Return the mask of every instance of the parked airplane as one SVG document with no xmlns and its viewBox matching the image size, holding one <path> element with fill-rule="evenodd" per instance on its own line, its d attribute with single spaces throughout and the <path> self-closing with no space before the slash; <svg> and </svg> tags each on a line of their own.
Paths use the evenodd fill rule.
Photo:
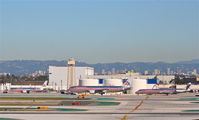
<svg viewBox="0 0 199 120">
<path fill-rule="evenodd" d="M 120 92 L 127 93 L 127 90 L 131 89 L 130 88 L 130 84 L 128 80 L 129 79 L 123 79 L 123 86 L 74 86 L 70 87 L 67 91 L 69 93 L 79 93 L 88 92 L 92 94 L 97 93 L 101 94 L 102 95 L 108 92 Z M 62 94 L 66 92 L 62 91 L 61 94 L 62 92 Z"/>
<path fill-rule="evenodd" d="M 175 94 L 176 93 L 176 89 L 141 89 L 137 91 L 134 93 L 139 94 L 150 94 L 148 95 L 153 94 L 168 94 L 166 95 L 171 94 Z"/>
<path fill-rule="evenodd" d="M 25 93 L 29 93 L 31 91 L 42 91 L 44 90 L 40 87 L 11 87 L 10 90 L 7 90 L 11 92 L 12 91 L 17 91 Z"/>
<path fill-rule="evenodd" d="M 40 92 L 44 90 L 46 88 L 47 82 L 48 81 L 45 81 L 42 86 L 32 86 L 28 85 L 24 86 L 20 86 L 14 85 L 16 86 L 11 86 L 9 90 L 6 90 L 9 92 L 16 91 L 24 93 L 28 93 L 32 91 L 36 92 Z"/>
<path fill-rule="evenodd" d="M 98 93 L 102 95 L 108 92 L 124 92 L 128 89 L 130 88 L 126 88 L 122 86 L 73 86 L 69 88 L 68 91 L 73 92 L 81 93 L 85 92 L 94 93 Z"/>
<path fill-rule="evenodd" d="M 186 92 L 191 91 L 189 89 L 191 85 L 191 83 L 188 83 L 186 87 L 187 88 L 179 88 L 175 89 L 177 88 L 173 89 L 169 89 L 171 88 L 165 89 L 141 89 L 135 92 L 137 94 L 168 94 L 166 95 L 170 94 L 174 94 Z"/>
</svg>

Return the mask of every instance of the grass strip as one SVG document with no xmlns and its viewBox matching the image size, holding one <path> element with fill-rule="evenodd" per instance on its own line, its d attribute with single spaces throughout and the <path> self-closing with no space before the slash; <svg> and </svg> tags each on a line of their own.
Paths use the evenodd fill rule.
<svg viewBox="0 0 199 120">
<path fill-rule="evenodd" d="M 58 105 L 58 103 L 49 102 L 51 103 L 47 102 L 43 103 L 45 102 L 0 102 L 0 105 L 3 106 L 11 106 L 9 105 L 13 106 L 12 105 L 14 106 L 18 106 L 22 105 L 31 106 L 29 105 L 34 106 L 38 106 L 42 105 L 49 106 L 54 105 Z"/>
<path fill-rule="evenodd" d="M 19 120 L 19 119 L 7 118 L 0 118 L 0 120 Z"/>
<path fill-rule="evenodd" d="M 63 108 L 51 108 L 45 109 L 31 108 L 11 108 L 3 107 L 5 108 L 0 108 L 0 111 L 88 111 L 85 109 L 77 109 Z"/>
<path fill-rule="evenodd" d="M 70 109 L 62 108 L 58 108 L 55 110 L 62 111 L 88 111 L 85 109 Z"/>
<path fill-rule="evenodd" d="M 74 98 L 51 98 L 51 97 L 0 97 L 0 99 L 74 99 Z M 76 98 L 75 99 L 76 99 Z"/>
<path fill-rule="evenodd" d="M 71 103 L 71 104 L 75 102 L 82 103 L 90 103 L 90 105 L 91 105 L 95 106 L 93 105 L 100 106 L 111 106 L 118 105 L 121 103 L 119 102 L 106 102 L 92 101 L 62 101 L 61 103 L 67 102 L 66 103 L 68 102 Z"/>
<path fill-rule="evenodd" d="M 181 100 L 199 100 L 199 98 L 181 98 Z"/>
<path fill-rule="evenodd" d="M 115 98 L 95 98 L 98 100 L 113 100 Z"/>
<path fill-rule="evenodd" d="M 182 112 L 199 112 L 199 110 L 185 110 Z"/>
<path fill-rule="evenodd" d="M 199 102 L 190 102 L 193 103 L 199 103 Z"/>
</svg>

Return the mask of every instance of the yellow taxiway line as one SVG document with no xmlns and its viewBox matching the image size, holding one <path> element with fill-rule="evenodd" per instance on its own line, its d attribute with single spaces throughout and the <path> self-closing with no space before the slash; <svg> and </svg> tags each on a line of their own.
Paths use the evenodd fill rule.
<svg viewBox="0 0 199 120">
<path fill-rule="evenodd" d="M 126 120 L 128 116 L 129 113 L 132 113 L 138 109 L 144 102 L 146 100 L 150 97 L 148 96 L 146 96 L 145 99 L 141 100 L 141 102 L 137 105 L 130 111 L 125 114 L 121 119 L 122 120 Z"/>
</svg>

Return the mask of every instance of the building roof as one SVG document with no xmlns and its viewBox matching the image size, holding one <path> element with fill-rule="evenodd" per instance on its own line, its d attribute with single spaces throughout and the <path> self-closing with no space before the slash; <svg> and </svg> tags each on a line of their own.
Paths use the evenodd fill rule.
<svg viewBox="0 0 199 120">
<path fill-rule="evenodd" d="M 12 85 L 43 85 L 45 81 L 24 81 L 22 82 L 13 82 Z"/>
</svg>

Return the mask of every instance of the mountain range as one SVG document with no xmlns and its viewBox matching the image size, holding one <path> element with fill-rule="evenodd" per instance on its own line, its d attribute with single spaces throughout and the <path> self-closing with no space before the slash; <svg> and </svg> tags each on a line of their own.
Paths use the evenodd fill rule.
<svg viewBox="0 0 199 120">
<path fill-rule="evenodd" d="M 96 74 L 100 74 L 103 72 L 114 72 L 112 71 L 119 73 L 124 72 L 128 70 L 132 70 L 136 72 L 145 73 L 143 72 L 147 70 L 150 74 L 151 73 L 156 69 L 160 70 L 162 74 L 163 73 L 167 73 L 169 67 L 171 71 L 176 72 L 183 72 L 185 73 L 193 71 L 195 68 L 198 72 L 199 70 L 199 59 L 195 59 L 197 60 L 185 61 L 173 63 L 159 62 L 151 63 L 153 62 L 140 62 L 124 63 L 120 62 L 114 63 L 105 63 L 89 64 L 84 62 L 80 62 L 76 61 L 76 66 L 85 66 L 94 67 L 95 71 Z M 47 71 L 49 66 L 66 66 L 67 61 L 48 60 L 44 61 L 40 60 L 12 60 L 8 61 L 0 61 L 0 73 L 5 73 L 3 72 L 10 73 L 16 75 L 29 75 L 34 73 L 39 70 L 48 72 Z"/>
</svg>

